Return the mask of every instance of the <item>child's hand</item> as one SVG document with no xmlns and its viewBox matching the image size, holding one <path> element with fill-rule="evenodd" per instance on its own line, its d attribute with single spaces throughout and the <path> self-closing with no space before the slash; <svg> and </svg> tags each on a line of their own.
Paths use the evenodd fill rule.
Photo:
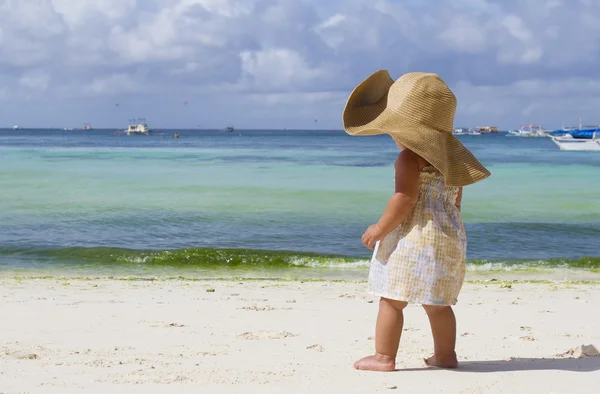
<svg viewBox="0 0 600 394">
<path fill-rule="evenodd" d="M 369 226 L 361 238 L 364 245 L 373 251 L 375 243 L 383 238 L 383 235 L 378 224 L 373 224 Z"/>
</svg>

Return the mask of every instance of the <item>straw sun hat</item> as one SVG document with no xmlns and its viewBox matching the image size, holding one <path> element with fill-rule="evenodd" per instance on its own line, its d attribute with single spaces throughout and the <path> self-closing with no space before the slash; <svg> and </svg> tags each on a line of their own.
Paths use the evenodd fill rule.
<svg viewBox="0 0 600 394">
<path fill-rule="evenodd" d="M 442 173 L 448 186 L 465 186 L 483 180 L 491 174 L 452 133 L 454 116 L 456 107 L 456 98 L 450 89 L 437 74 L 416 72 L 406 74 L 394 81 L 386 70 L 380 70 L 371 75 L 354 89 L 349 98 L 343 113 L 344 130 L 351 135 L 369 135 L 388 134 L 398 143 L 422 157 Z"/>
</svg>

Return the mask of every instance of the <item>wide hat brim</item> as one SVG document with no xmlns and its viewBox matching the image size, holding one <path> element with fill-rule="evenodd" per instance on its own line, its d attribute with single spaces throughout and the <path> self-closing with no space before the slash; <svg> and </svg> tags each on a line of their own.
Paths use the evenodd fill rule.
<svg viewBox="0 0 600 394">
<path fill-rule="evenodd" d="M 404 117 L 388 106 L 388 94 L 395 82 L 386 70 L 380 70 L 371 75 L 355 88 L 349 98 L 343 112 L 343 121 L 344 129 L 349 135 L 363 136 L 385 134 L 389 134 L 394 140 L 420 156 L 437 169 L 444 177 L 447 186 L 466 186 L 480 181 L 490 176 L 489 172 L 462 143 L 459 139 L 452 134 L 452 129 L 442 130 Z M 435 105 L 435 103 L 423 103 L 425 107 Z"/>
</svg>

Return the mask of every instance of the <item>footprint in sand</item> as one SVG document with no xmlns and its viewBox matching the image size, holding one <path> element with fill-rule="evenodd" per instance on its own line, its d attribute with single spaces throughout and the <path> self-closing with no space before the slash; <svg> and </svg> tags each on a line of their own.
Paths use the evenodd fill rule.
<svg viewBox="0 0 600 394">
<path fill-rule="evenodd" d="M 266 305 L 267 306 L 261 306 L 254 305 L 250 306 L 247 306 L 239 308 L 237 309 L 239 310 L 258 311 L 272 311 L 277 310 L 277 308 Z"/>
<path fill-rule="evenodd" d="M 313 344 L 315 345 L 312 345 L 305 348 L 309 350 L 314 350 L 319 352 L 323 352 L 324 350 L 324 349 L 321 345 L 317 344 Z"/>
<path fill-rule="evenodd" d="M 219 354 L 215 352 L 200 352 L 198 353 L 197 354 L 197 355 L 202 356 L 216 356 Z"/>
<path fill-rule="evenodd" d="M 73 351 L 69 354 L 74 355 L 86 355 L 91 353 L 91 349 L 87 349 L 83 350 L 79 350 Z"/>
<path fill-rule="evenodd" d="M 39 355 L 35 354 L 27 354 L 23 355 L 17 355 L 16 358 L 21 359 L 25 359 L 32 360 L 39 359 L 40 357 Z"/>
<path fill-rule="evenodd" d="M 527 335 L 519 338 L 522 340 L 527 341 L 534 341 L 536 340 L 533 336 L 529 335 Z"/>
<path fill-rule="evenodd" d="M 242 339 L 249 340 L 275 339 L 289 338 L 299 336 L 296 334 L 285 331 L 279 332 L 275 332 L 259 331 L 254 333 L 250 332 L 246 332 L 239 335 L 238 337 Z"/>
</svg>

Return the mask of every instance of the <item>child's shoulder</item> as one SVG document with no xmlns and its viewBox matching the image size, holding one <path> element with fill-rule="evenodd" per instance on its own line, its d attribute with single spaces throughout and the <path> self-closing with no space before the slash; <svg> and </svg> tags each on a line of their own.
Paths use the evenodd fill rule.
<svg viewBox="0 0 600 394">
<path fill-rule="evenodd" d="M 398 162 L 401 163 L 411 165 L 417 165 L 420 170 L 431 165 L 419 155 L 408 149 L 403 149 L 398 156 Z"/>
</svg>

